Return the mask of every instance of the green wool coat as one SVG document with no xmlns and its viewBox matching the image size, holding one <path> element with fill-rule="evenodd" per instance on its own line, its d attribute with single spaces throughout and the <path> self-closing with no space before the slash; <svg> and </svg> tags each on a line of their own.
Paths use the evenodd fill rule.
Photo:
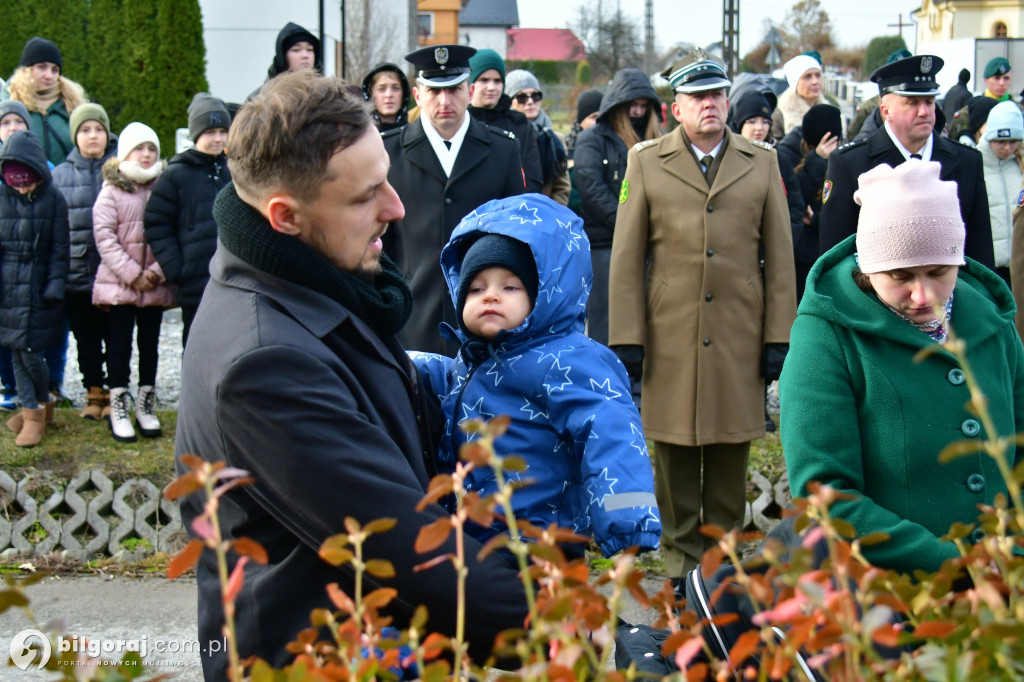
<svg viewBox="0 0 1024 682">
<path fill-rule="evenodd" d="M 811 271 L 792 331 L 790 348 L 780 380 L 781 436 L 793 496 L 806 496 L 809 481 L 818 481 L 858 496 L 855 500 L 838 502 L 831 514 L 851 523 L 859 535 L 879 531 L 889 534 L 890 540 L 862 549 L 866 558 L 877 566 L 908 573 L 918 569 L 933 571 L 957 553 L 954 544 L 939 540 L 954 522 L 972 523 L 978 518 L 977 504 L 989 503 L 1006 488 L 994 460 L 981 453 L 938 464 L 938 453 L 952 441 L 988 437 L 979 420 L 965 409 L 970 394 L 956 359 L 944 349 L 915 364 L 912 357 L 934 340 L 887 309 L 874 294 L 860 290 L 853 280 L 855 236 L 851 236 L 821 257 Z M 1000 437 L 1024 430 L 1024 349 L 1014 326 L 1015 307 L 1009 290 L 998 276 L 970 259 L 956 282 L 951 327 L 966 342 L 968 363 L 978 379 Z M 1011 462 L 1019 460 L 1020 454 L 1010 451 Z"/>
</svg>

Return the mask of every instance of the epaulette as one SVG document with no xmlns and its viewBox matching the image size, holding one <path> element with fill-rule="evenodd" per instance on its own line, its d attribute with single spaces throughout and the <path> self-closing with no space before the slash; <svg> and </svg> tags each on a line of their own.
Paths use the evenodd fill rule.
<svg viewBox="0 0 1024 682">
<path fill-rule="evenodd" d="M 385 131 L 381 133 L 381 138 L 384 139 L 400 134 L 404 127 L 405 126 L 395 128 Z"/>
<path fill-rule="evenodd" d="M 867 142 L 867 139 L 849 141 L 839 146 L 835 151 L 841 151 L 858 146 Z"/>
<path fill-rule="evenodd" d="M 637 151 L 640 151 L 651 146 L 655 144 L 659 141 L 656 137 L 653 139 L 646 140 L 636 143 L 633 148 Z"/>
<path fill-rule="evenodd" d="M 762 140 L 748 140 L 756 147 L 758 147 L 768 151 L 775 149 L 771 145 L 767 143 Z"/>
<path fill-rule="evenodd" d="M 488 129 L 493 133 L 506 137 L 515 141 L 516 137 L 513 132 L 494 126 L 487 124 Z"/>
</svg>

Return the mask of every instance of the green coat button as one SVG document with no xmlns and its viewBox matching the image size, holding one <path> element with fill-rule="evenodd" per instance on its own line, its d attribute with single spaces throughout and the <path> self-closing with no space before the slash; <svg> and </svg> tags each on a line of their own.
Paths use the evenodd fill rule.
<svg viewBox="0 0 1024 682">
<path fill-rule="evenodd" d="M 977 436 L 980 432 L 981 428 L 979 422 L 974 419 L 967 419 L 962 423 L 961 428 L 963 434 L 969 437 Z"/>
<path fill-rule="evenodd" d="M 962 370 L 958 368 L 955 368 L 950 370 L 947 376 L 950 383 L 954 385 L 960 385 L 964 383 L 965 379 L 964 374 Z"/>
<path fill-rule="evenodd" d="M 980 474 L 973 474 L 968 477 L 966 484 L 969 491 L 974 492 L 981 492 L 985 487 L 985 478 Z"/>
<path fill-rule="evenodd" d="M 984 531 L 979 528 L 975 528 L 969 536 L 969 539 L 972 544 L 976 544 L 982 540 L 985 535 Z"/>
</svg>

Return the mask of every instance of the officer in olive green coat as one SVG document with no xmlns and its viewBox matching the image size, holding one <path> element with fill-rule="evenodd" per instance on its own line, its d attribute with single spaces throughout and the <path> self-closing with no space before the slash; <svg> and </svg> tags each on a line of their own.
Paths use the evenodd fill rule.
<svg viewBox="0 0 1024 682">
<path fill-rule="evenodd" d="M 792 237 L 785 194 L 775 151 L 734 134 L 725 127 L 728 81 L 721 65 L 699 49 L 665 71 L 676 94 L 671 110 L 681 125 L 668 136 L 638 144 L 629 152 L 612 245 L 610 280 L 610 342 L 635 380 L 642 378 L 643 420 L 647 437 L 655 441 L 656 492 L 663 521 L 662 548 L 669 576 L 682 579 L 714 542 L 698 533 L 702 522 L 729 528 L 742 524 L 745 509 L 746 467 L 750 441 L 764 435 L 764 382 L 778 377 L 796 307 Z"/>
</svg>

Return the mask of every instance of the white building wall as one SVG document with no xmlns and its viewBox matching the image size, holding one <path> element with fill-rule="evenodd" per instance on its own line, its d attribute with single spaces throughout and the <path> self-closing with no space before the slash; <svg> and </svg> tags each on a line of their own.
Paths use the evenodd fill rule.
<svg viewBox="0 0 1024 682">
<path fill-rule="evenodd" d="M 485 49 L 491 49 L 497 52 L 503 59 L 507 59 L 507 30 L 503 27 L 470 27 L 460 26 L 459 33 L 460 43 L 474 48 L 478 50 Z"/>
<path fill-rule="evenodd" d="M 207 63 L 206 73 L 212 95 L 230 102 L 242 102 L 265 81 L 274 57 L 277 34 L 289 21 L 299 24 L 316 36 L 320 34 L 319 17 L 321 0 L 291 0 L 285 3 L 274 0 L 200 0 L 204 29 Z M 372 17 L 380 16 L 387 27 L 370 43 L 387 45 L 386 60 L 405 66 L 402 58 L 409 50 L 409 0 L 368 0 L 372 7 Z M 342 3 L 337 0 L 323 0 L 324 14 L 324 70 L 327 75 L 341 75 L 341 65 L 337 57 L 342 30 Z M 357 13 L 362 0 L 347 0 L 346 29 L 350 39 L 349 49 L 353 49 L 362 23 Z M 356 82 L 361 82 L 363 73 L 351 73 L 346 69 L 346 77 Z"/>
</svg>

